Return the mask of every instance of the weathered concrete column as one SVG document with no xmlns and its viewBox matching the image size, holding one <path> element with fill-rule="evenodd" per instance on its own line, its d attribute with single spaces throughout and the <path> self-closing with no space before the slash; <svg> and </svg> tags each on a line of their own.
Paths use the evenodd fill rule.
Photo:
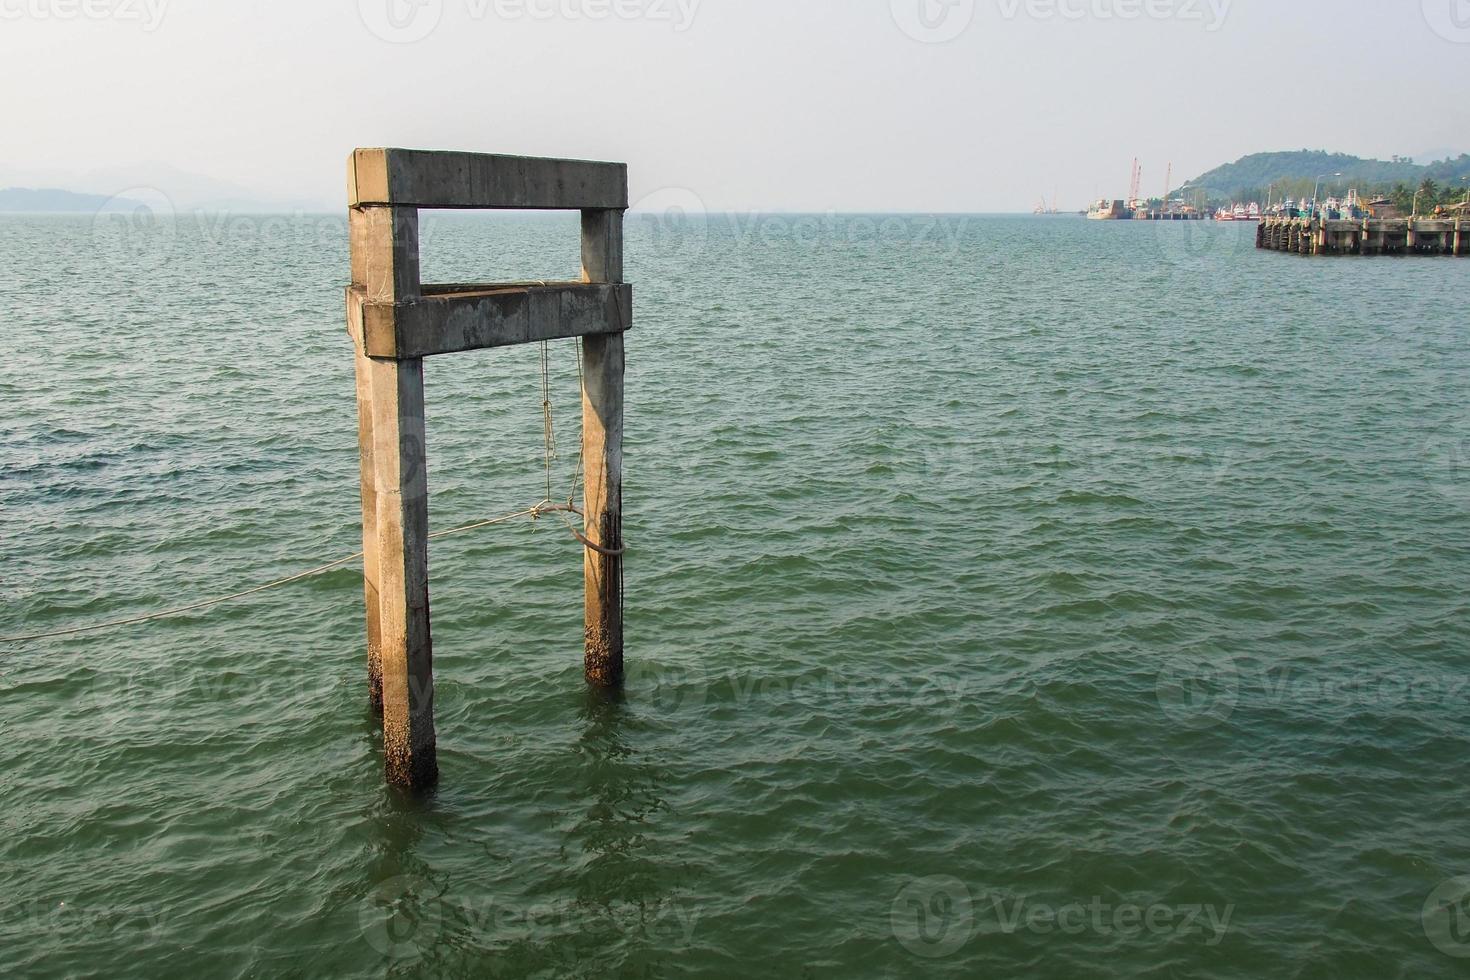
<svg viewBox="0 0 1470 980">
<path fill-rule="evenodd" d="M 438 777 L 434 716 L 434 692 L 428 582 L 428 503 L 422 359 L 386 360 L 371 359 L 376 497 L 377 561 L 385 769 L 389 783 L 417 789 L 433 786 Z"/>
<path fill-rule="evenodd" d="M 349 208 L 349 228 L 352 282 L 364 301 L 396 303 L 419 295 L 418 215 L 416 208 Z M 373 427 L 371 362 L 365 355 L 361 342 L 355 345 L 355 361 L 362 509 L 369 701 L 374 710 L 382 711 L 381 654 L 377 528 L 377 501 Z M 349 305 L 349 332 L 353 331 L 357 311 Z"/>
<path fill-rule="evenodd" d="M 358 413 L 359 469 L 361 492 L 362 537 L 367 647 L 367 670 L 370 707 L 377 713 L 382 713 L 381 636 L 380 628 L 377 549 L 376 492 L 376 472 L 374 460 L 371 363 L 358 345 L 355 356 L 356 398 Z"/>
<path fill-rule="evenodd" d="M 433 710 L 432 656 L 429 630 L 427 482 L 422 360 L 368 358 L 364 343 L 357 343 L 356 362 L 363 525 L 364 587 L 367 620 L 369 702 L 383 714 L 385 769 L 390 783 L 411 788 L 428 788 L 437 780 Z M 419 298 L 418 210 L 410 207 L 364 206 L 349 209 L 353 285 L 357 302 L 349 304 L 349 330 L 360 329 L 361 304 L 400 304 Z"/>
<path fill-rule="evenodd" d="M 624 648 L 622 603 L 623 547 L 622 520 L 622 453 L 625 355 L 623 334 L 619 332 L 583 338 L 583 452 L 585 476 L 584 533 L 595 547 L 584 548 L 584 582 L 585 670 L 588 683 L 612 688 L 622 682 L 624 674 Z M 589 283 L 621 283 L 623 279 L 622 233 L 624 216 L 622 210 L 600 209 L 582 211 L 582 279 Z"/>
</svg>

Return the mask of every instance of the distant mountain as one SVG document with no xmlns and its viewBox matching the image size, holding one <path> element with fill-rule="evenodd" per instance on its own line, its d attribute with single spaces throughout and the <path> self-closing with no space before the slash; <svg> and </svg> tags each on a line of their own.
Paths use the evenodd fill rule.
<svg viewBox="0 0 1470 980">
<path fill-rule="evenodd" d="M 0 161 L 0 186 L 14 189 L 35 188 L 65 188 L 78 197 L 93 198 L 94 204 L 75 203 L 64 210 L 96 210 L 99 205 L 115 197 L 139 201 L 179 213 L 199 211 L 246 213 L 276 213 L 329 210 L 332 202 L 297 196 L 262 195 L 252 189 L 209 176 L 186 171 L 167 163 L 152 161 L 94 169 L 86 172 L 72 172 L 58 169 L 26 170 Z M 62 208 L 0 203 L 0 210 L 58 210 Z M 48 190 L 28 192 L 32 194 L 65 193 Z"/>
<path fill-rule="evenodd" d="M 136 206 L 137 202 L 122 198 L 91 194 L 82 194 L 64 190 L 47 188 L 39 189 L 13 187 L 0 189 L 0 212 L 73 212 L 94 213 L 104 209 L 115 210 Z"/>
<path fill-rule="evenodd" d="M 1343 177 L 1331 180 L 1363 188 L 1384 188 L 1401 183 L 1414 186 L 1429 177 L 1442 185 L 1455 183 L 1463 176 L 1470 176 L 1470 154 L 1425 165 L 1403 158 L 1387 161 L 1365 159 L 1347 154 L 1302 150 L 1302 151 L 1257 153 L 1214 169 L 1189 182 L 1188 187 L 1206 189 L 1213 198 L 1238 199 L 1261 192 L 1274 185 L 1280 188 L 1288 184 L 1312 184 L 1319 175 L 1341 173 Z"/>
</svg>

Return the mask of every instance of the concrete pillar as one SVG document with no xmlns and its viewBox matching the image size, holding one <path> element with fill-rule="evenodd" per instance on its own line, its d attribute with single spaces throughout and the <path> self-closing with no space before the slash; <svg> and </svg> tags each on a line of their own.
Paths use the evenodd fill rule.
<svg viewBox="0 0 1470 980">
<path fill-rule="evenodd" d="M 379 715 L 382 711 L 381 639 L 379 609 L 376 507 L 376 472 L 374 459 L 370 360 L 362 352 L 360 345 L 356 345 L 355 365 L 360 467 L 364 593 L 366 611 L 367 667 L 370 706 Z"/>
<path fill-rule="evenodd" d="M 352 283 L 362 291 L 364 301 L 397 302 L 419 295 L 418 214 L 415 209 L 382 207 L 349 208 L 349 231 Z M 370 705 L 377 711 L 382 710 L 381 659 L 381 637 L 379 609 L 376 472 L 374 454 L 371 363 L 358 343 L 355 360 L 363 528 L 364 580 L 367 634 L 367 663 Z"/>
<path fill-rule="evenodd" d="M 422 361 L 367 358 L 359 344 L 356 356 L 369 688 L 370 703 L 383 713 L 385 772 L 390 783 L 414 789 L 431 787 L 437 779 L 428 590 L 428 509 Z M 364 303 L 399 303 L 419 297 L 418 211 L 412 207 L 366 206 L 349 209 L 352 279 Z"/>
<path fill-rule="evenodd" d="M 428 541 L 429 529 L 422 359 L 386 360 L 370 360 L 374 437 L 378 591 L 385 770 L 389 783 L 415 789 L 429 788 L 438 780 L 428 581 Z"/>
<path fill-rule="evenodd" d="M 624 408 L 624 338 L 620 332 L 583 338 L 583 381 L 584 532 L 591 545 L 584 550 L 585 671 L 588 683 L 609 688 L 621 684 L 624 674 L 624 649 L 622 595 L 623 556 L 622 513 L 622 447 Z M 582 258 L 584 282 L 623 282 L 622 210 L 583 210 L 582 215 Z"/>
</svg>

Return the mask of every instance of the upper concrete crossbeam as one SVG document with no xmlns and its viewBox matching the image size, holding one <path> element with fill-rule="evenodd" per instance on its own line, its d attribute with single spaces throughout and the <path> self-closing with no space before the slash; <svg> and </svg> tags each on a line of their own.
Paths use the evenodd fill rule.
<svg viewBox="0 0 1470 980">
<path fill-rule="evenodd" d="M 622 210 L 628 207 L 627 164 L 621 163 L 552 159 L 451 151 L 432 151 L 395 148 L 362 148 L 354 150 L 349 167 L 349 203 L 350 207 L 395 206 L 434 209 Z"/>
</svg>

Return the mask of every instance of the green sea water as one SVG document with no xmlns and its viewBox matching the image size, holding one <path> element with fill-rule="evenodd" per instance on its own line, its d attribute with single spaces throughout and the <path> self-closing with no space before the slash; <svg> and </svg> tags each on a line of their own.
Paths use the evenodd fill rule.
<svg viewBox="0 0 1470 980">
<path fill-rule="evenodd" d="M 636 324 L 628 337 L 626 485 L 628 685 L 619 697 L 589 692 L 581 677 L 581 547 L 550 519 L 435 541 L 431 554 L 441 787 L 418 801 L 386 789 L 365 680 L 360 569 L 352 566 L 213 610 L 135 626 L 0 648 L 0 976 L 53 977 L 553 976 L 1419 978 L 1470 973 L 1470 734 L 1470 441 L 1470 264 L 1447 259 L 1305 259 L 1254 250 L 1251 225 L 1098 223 L 1066 218 L 931 216 L 690 216 L 668 211 L 627 221 Z M 45 631 L 147 613 L 276 579 L 359 550 L 352 351 L 344 331 L 345 223 L 340 217 L 177 215 L 175 221 L 0 216 L 0 315 L 7 344 L 0 405 L 0 635 Z M 430 360 L 427 369 L 431 524 L 442 529 L 525 508 L 546 496 L 538 350 L 529 347 Z M 574 218 L 425 214 L 423 260 L 430 281 L 576 276 Z M 574 467 L 578 419 L 574 346 L 549 349 L 561 489 Z"/>
</svg>

